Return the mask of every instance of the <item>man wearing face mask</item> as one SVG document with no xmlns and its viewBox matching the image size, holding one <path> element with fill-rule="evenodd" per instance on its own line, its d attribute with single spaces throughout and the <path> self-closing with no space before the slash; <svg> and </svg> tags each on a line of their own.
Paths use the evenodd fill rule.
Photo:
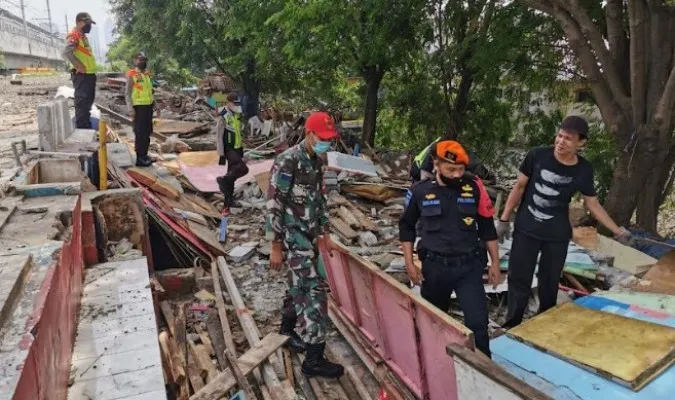
<svg viewBox="0 0 675 400">
<path fill-rule="evenodd" d="M 476 347 L 489 357 L 488 315 L 486 297 L 483 283 L 483 273 L 486 263 L 479 247 L 479 240 L 484 240 L 492 261 L 489 270 L 489 281 L 495 288 L 500 280 L 497 234 L 493 220 L 494 209 L 490 199 L 481 181 L 465 173 L 469 158 L 463 147 L 456 141 L 447 140 L 438 142 L 431 147 L 436 178 L 421 181 L 413 185 L 407 193 L 405 211 L 399 223 L 401 245 L 408 274 L 413 283 L 421 286 L 421 296 L 444 312 L 448 310 L 451 293 L 455 292 L 463 312 L 465 325 L 474 332 Z M 418 254 L 422 264 L 421 274 L 413 262 L 413 245 L 417 236 L 416 223 L 421 220 Z"/>
<path fill-rule="evenodd" d="M 136 56 L 134 61 L 135 67 L 127 73 L 126 86 L 126 103 L 134 122 L 135 145 L 136 157 L 136 166 L 140 166 L 144 167 L 152 164 L 153 160 L 148 157 L 148 152 L 150 141 L 150 137 L 153 132 L 153 123 L 154 101 L 153 86 L 150 74 L 146 72 L 147 66 L 147 58 L 144 52 L 139 52 Z"/>
<path fill-rule="evenodd" d="M 222 213 L 224 216 L 229 215 L 229 210 L 234 200 L 233 195 L 236 180 L 246 175 L 249 170 L 243 158 L 244 156 L 242 138 L 241 107 L 234 104 L 238 96 L 234 93 L 230 93 L 227 97 L 227 104 L 221 111 L 217 123 L 217 150 L 220 157 L 219 164 L 223 165 L 227 164 L 227 174 L 216 179 L 220 189 L 224 196 L 224 206 Z"/>
<path fill-rule="evenodd" d="M 289 288 L 283 303 L 280 334 L 290 336 L 289 347 L 296 351 L 307 351 L 306 358 L 302 365 L 302 371 L 305 375 L 335 378 L 342 376 L 344 367 L 324 359 L 325 339 L 327 328 L 327 296 L 317 269 L 319 257 L 318 240 L 322 237 L 329 252 L 336 248 L 328 233 L 328 213 L 322 171 L 323 162 L 320 156 L 330 149 L 331 141 L 338 136 L 333 119 L 326 112 L 316 112 L 309 116 L 305 124 L 306 139 L 277 156 L 272 171 L 268 193 L 266 229 L 266 236 L 272 243 L 270 267 L 275 270 L 280 270 L 284 264 L 288 266 L 287 272 Z M 297 322 L 299 326 L 300 336 L 295 330 Z"/>
<path fill-rule="evenodd" d="M 67 35 L 67 41 L 66 46 L 62 54 L 65 60 L 71 64 L 71 77 L 75 91 L 74 97 L 76 129 L 91 129 L 90 113 L 95 97 L 97 64 L 88 40 L 87 35 L 91 30 L 92 24 L 96 24 L 88 13 L 83 12 L 76 15 L 76 27 Z"/>
</svg>

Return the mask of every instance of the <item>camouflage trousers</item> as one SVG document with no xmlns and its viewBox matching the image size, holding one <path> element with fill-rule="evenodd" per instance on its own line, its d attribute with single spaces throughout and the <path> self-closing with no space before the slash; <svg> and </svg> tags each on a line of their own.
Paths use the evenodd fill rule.
<svg viewBox="0 0 675 400">
<path fill-rule="evenodd" d="M 317 259 L 309 257 L 290 251 L 287 259 L 288 269 L 287 276 L 289 288 L 284 299 L 282 310 L 282 315 L 288 318 L 297 319 L 300 334 L 304 342 L 308 344 L 324 343 L 327 330 L 327 294 L 317 270 Z"/>
</svg>

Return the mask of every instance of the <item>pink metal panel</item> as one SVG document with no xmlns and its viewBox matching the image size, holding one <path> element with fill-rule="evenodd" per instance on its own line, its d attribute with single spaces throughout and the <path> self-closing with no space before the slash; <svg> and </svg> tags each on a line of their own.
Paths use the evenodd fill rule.
<svg viewBox="0 0 675 400">
<path fill-rule="evenodd" d="M 340 311 L 381 356 L 388 366 L 416 396 L 431 400 L 457 400 L 457 391 L 453 360 L 446 356 L 445 347 L 452 342 L 474 349 L 471 331 L 415 294 L 403 285 L 365 260 L 344 250 L 341 254 L 330 257 L 322 251 L 332 292 Z"/>
<path fill-rule="evenodd" d="M 215 178 L 227 174 L 227 166 L 216 165 L 194 166 L 188 165 L 182 162 L 179 162 L 181 170 L 190 183 L 201 192 L 206 193 L 212 193 L 221 192 Z M 235 182 L 235 187 L 239 187 L 255 180 L 255 176 L 271 170 L 274 160 L 267 160 L 265 161 L 247 164 L 249 169 L 249 173 Z"/>
<path fill-rule="evenodd" d="M 422 390 L 421 373 L 421 367 L 418 359 L 416 338 L 412 303 L 410 299 L 402 295 L 399 290 L 381 277 L 377 275 L 374 280 L 375 293 L 378 298 L 379 310 L 383 315 L 381 328 L 389 345 L 385 360 L 389 365 L 414 393 L 421 397 Z"/>
<path fill-rule="evenodd" d="M 345 315 L 354 323 L 354 305 L 351 298 L 349 286 L 347 282 L 345 272 L 348 267 L 349 258 L 343 254 L 335 254 L 334 252 L 333 257 L 328 256 L 324 256 L 324 258 L 326 269 L 330 271 L 331 281 L 332 279 L 331 287 L 335 287 L 335 290 L 333 290 L 332 295 L 337 298 L 337 302 Z"/>
<path fill-rule="evenodd" d="M 373 280 L 371 272 L 367 269 L 357 267 L 355 268 L 349 268 L 355 296 L 358 307 L 358 312 L 361 330 L 371 342 L 375 343 L 384 349 L 386 348 L 383 336 L 378 325 L 378 312 L 374 299 L 375 295 L 373 289 Z"/>
<path fill-rule="evenodd" d="M 460 332 L 453 326 L 445 321 L 447 316 L 440 315 L 439 311 L 418 304 L 416 311 L 416 320 L 420 339 L 418 344 L 421 348 L 421 358 L 424 369 L 425 385 L 431 399 L 441 399 L 456 400 L 457 386 L 455 375 L 454 363 L 449 359 L 445 353 L 446 346 L 451 343 L 456 343 L 471 348 L 473 347 L 473 339 Z"/>
</svg>

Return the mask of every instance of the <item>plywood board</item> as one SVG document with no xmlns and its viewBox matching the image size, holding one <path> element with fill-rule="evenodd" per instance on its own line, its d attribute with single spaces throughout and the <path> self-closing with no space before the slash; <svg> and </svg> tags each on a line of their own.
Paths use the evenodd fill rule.
<svg viewBox="0 0 675 400">
<path fill-rule="evenodd" d="M 181 169 L 184 175 L 195 188 L 201 192 L 206 193 L 214 193 L 220 191 L 216 180 L 217 177 L 227 174 L 227 167 L 215 164 L 210 165 L 192 166 L 184 162 L 179 158 Z M 274 160 L 268 160 L 260 162 L 247 164 L 249 171 L 247 175 L 239 179 L 235 183 L 235 187 L 239 187 L 255 180 L 257 175 L 271 170 Z M 185 155 L 190 153 L 181 153 Z"/>
<path fill-rule="evenodd" d="M 624 245 L 610 238 L 598 234 L 598 243 L 599 245 L 597 251 L 600 253 L 614 257 L 614 267 L 621 269 L 632 274 L 636 274 L 644 271 L 644 267 L 652 265 L 658 261 L 654 258 L 649 256 L 648 255 L 630 247 Z"/>
<path fill-rule="evenodd" d="M 675 295 L 675 251 L 670 251 L 657 262 L 644 276 L 641 281 L 637 282 L 633 287 L 634 290 L 652 293 L 659 293 L 671 295 Z"/>
<path fill-rule="evenodd" d="M 168 120 L 154 119 L 153 132 L 166 135 L 167 134 L 186 134 L 198 131 L 205 130 L 205 124 L 201 123 L 185 121 Z"/>
<path fill-rule="evenodd" d="M 675 361 L 675 329 L 585 308 L 572 303 L 568 303 L 544 313 L 510 330 L 507 334 L 514 339 L 519 340 L 603 376 L 618 383 L 637 390 L 653 379 Z"/>
</svg>

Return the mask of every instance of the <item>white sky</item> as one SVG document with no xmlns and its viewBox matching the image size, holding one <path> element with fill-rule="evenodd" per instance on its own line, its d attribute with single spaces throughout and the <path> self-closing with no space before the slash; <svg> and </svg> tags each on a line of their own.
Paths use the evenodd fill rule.
<svg viewBox="0 0 675 400">
<path fill-rule="evenodd" d="M 75 19 L 76 14 L 80 12 L 89 12 L 98 25 L 101 32 L 105 21 L 108 16 L 112 19 L 112 15 L 108 11 L 108 4 L 107 0 L 49 0 L 51 9 L 52 23 L 57 25 L 61 32 L 65 31 L 65 16 L 68 15 L 68 27 L 72 29 Z M 26 18 L 29 22 L 38 23 L 47 21 L 47 0 L 24 0 L 24 5 L 26 14 Z M 0 0 L 0 7 L 8 10 L 18 16 L 21 16 L 20 0 Z"/>
</svg>

